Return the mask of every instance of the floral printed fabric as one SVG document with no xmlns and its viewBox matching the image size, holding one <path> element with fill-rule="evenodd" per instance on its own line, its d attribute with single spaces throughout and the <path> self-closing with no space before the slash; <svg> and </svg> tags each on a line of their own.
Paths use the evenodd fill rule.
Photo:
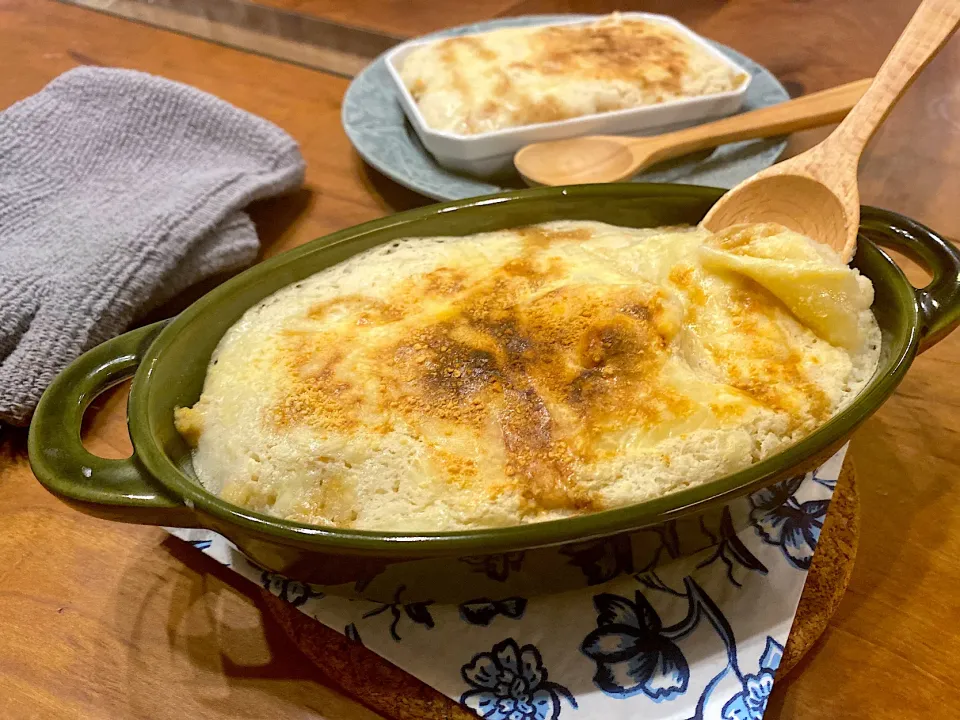
<svg viewBox="0 0 960 720">
<path fill-rule="evenodd" d="M 360 642 L 487 720 L 625 720 L 633 718 L 683 720 L 761 720 L 846 450 L 846 446 L 817 471 L 782 482 L 731 506 L 709 548 L 695 556 L 675 558 L 667 551 L 657 567 L 611 577 L 608 560 L 628 550 L 617 546 L 606 554 L 572 549 L 570 561 L 594 584 L 590 587 L 553 596 L 480 598 L 455 606 L 426 602 L 404 602 L 402 586 L 389 604 L 348 600 L 255 567 L 225 539 L 209 531 L 173 529 L 169 531 L 323 623 Z M 523 567 L 522 552 L 492 561 L 491 573 L 505 577 Z M 729 517 L 743 512 L 751 524 L 737 534 Z"/>
</svg>

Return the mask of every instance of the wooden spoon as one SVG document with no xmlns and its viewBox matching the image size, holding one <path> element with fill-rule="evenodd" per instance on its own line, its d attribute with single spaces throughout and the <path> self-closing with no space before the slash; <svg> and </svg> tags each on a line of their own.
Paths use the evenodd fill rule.
<svg viewBox="0 0 960 720">
<path fill-rule="evenodd" d="M 906 89 L 952 35 L 960 23 L 960 0 L 924 0 L 884 62 L 867 92 L 833 133 L 824 141 L 803 153 L 758 173 L 727 192 L 706 215 L 700 225 L 714 232 L 737 223 L 775 222 L 833 247 L 848 262 L 854 254 L 860 215 L 857 169 L 864 148 Z"/>
<path fill-rule="evenodd" d="M 649 166 L 661 161 L 726 143 L 785 134 L 841 121 L 869 87 L 872 79 L 868 78 L 789 101 L 678 131 L 648 137 L 590 136 L 532 144 L 519 150 L 513 159 L 516 168 L 529 184 L 551 185 L 613 182 L 631 177 Z"/>
</svg>

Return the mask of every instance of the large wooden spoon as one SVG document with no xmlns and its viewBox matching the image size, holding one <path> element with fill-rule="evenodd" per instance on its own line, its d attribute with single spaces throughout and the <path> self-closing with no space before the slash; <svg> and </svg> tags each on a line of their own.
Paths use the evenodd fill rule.
<svg viewBox="0 0 960 720">
<path fill-rule="evenodd" d="M 843 119 L 869 87 L 872 79 L 868 78 L 774 105 L 673 132 L 644 137 L 604 136 L 587 136 L 563 140 L 531 144 L 518 151 L 513 161 L 517 169 L 529 184 L 550 185 L 613 182 L 629 178 L 655 163 L 730 142 L 780 135 L 838 122 Z"/>
<path fill-rule="evenodd" d="M 855 252 L 860 213 L 857 173 L 860 158 L 864 148 L 904 92 L 960 25 L 960 0 L 924 0 L 884 62 L 867 92 L 833 133 L 824 141 L 803 153 L 758 173 L 727 192 L 706 215 L 701 225 L 714 233 L 736 223 L 775 222 L 831 246 L 848 262 Z"/>
</svg>

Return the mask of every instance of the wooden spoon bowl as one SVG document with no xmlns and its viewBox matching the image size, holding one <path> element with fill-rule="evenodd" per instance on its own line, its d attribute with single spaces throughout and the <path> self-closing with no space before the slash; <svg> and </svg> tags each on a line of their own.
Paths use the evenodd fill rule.
<svg viewBox="0 0 960 720">
<path fill-rule="evenodd" d="M 859 223 L 859 212 L 854 218 L 848 210 L 848 206 L 827 186 L 815 179 L 798 174 L 764 176 L 742 188 L 735 204 L 726 203 L 717 205 L 704 222 L 708 228 L 718 230 L 740 223 L 777 223 L 811 238 L 856 236 Z"/>
<path fill-rule="evenodd" d="M 533 144 L 521 149 L 515 156 L 514 164 L 529 184 L 550 185 L 613 182 L 629 178 L 655 163 L 726 143 L 785 134 L 841 121 L 869 87 L 872 80 L 868 78 L 767 107 L 677 131 L 648 137 L 590 136 Z"/>
<path fill-rule="evenodd" d="M 823 142 L 804 153 L 758 173 L 726 193 L 707 214 L 700 225 L 714 232 L 739 223 L 776 222 L 832 247 L 848 262 L 855 252 L 860 215 L 857 169 L 863 150 L 894 105 L 921 71 L 939 51 L 960 25 L 960 0 L 924 0 L 886 59 L 870 87 L 836 130 Z"/>
<path fill-rule="evenodd" d="M 607 182 L 617 181 L 631 176 L 648 163 L 642 144 L 628 142 L 637 139 L 614 136 L 586 136 L 578 138 L 533 144 L 520 150 L 515 157 L 515 166 L 529 184 L 556 185 Z"/>
</svg>

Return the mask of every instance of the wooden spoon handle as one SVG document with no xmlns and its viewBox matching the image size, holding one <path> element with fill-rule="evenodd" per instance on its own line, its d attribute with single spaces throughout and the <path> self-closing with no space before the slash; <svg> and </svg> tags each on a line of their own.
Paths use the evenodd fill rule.
<svg viewBox="0 0 960 720">
<path fill-rule="evenodd" d="M 890 52 L 863 98 L 829 139 L 831 152 L 845 151 L 854 159 L 858 159 L 864 148 L 892 108 L 920 72 L 954 33 L 960 23 L 960 0 L 924 0 Z"/>
<path fill-rule="evenodd" d="M 855 106 L 872 82 L 872 78 L 867 78 L 760 109 L 736 115 L 702 125 L 649 138 L 638 138 L 635 145 L 644 147 L 644 164 L 649 164 L 727 143 L 757 138 L 788 134 L 802 130 L 838 122 Z M 652 141 L 663 145 L 648 154 Z"/>
</svg>

